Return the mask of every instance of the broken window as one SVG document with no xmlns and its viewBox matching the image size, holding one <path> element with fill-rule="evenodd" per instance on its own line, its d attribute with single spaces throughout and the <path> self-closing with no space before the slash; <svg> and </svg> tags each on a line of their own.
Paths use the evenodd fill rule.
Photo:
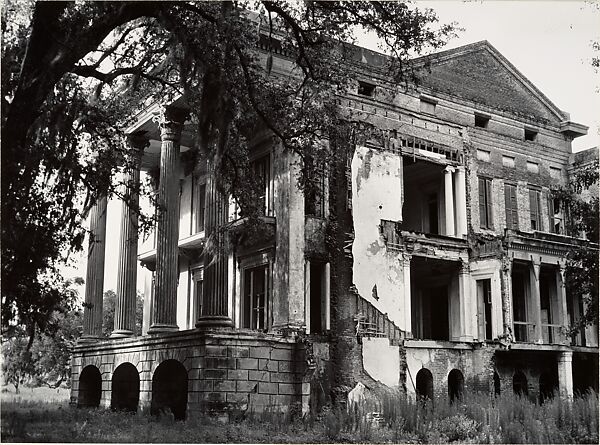
<svg viewBox="0 0 600 445">
<path fill-rule="evenodd" d="M 489 229 L 493 229 L 492 218 L 492 180 L 488 178 L 479 177 L 479 201 L 480 223 L 480 227 Z"/>
<path fill-rule="evenodd" d="M 324 333 L 328 327 L 327 315 L 328 295 L 328 286 L 326 268 L 326 263 L 310 261 L 309 272 L 310 283 L 309 290 L 309 306 L 310 308 L 308 329 L 310 333 Z"/>
<path fill-rule="evenodd" d="M 244 288 L 242 307 L 242 327 L 255 330 L 266 330 L 268 326 L 268 266 L 267 264 L 256 267 L 245 269 L 243 275 L 243 290 Z"/>
<path fill-rule="evenodd" d="M 323 166 L 315 166 L 313 159 L 306 159 L 307 178 L 309 183 L 307 188 L 305 191 L 305 214 L 312 217 L 323 218 L 325 217 L 326 198 L 325 179 L 325 172 Z"/>
<path fill-rule="evenodd" d="M 192 209 L 194 233 L 198 233 L 204 231 L 205 227 L 205 206 L 206 184 L 204 183 L 200 183 L 196 178 L 195 180 L 193 191 Z"/>
<path fill-rule="evenodd" d="M 512 269 L 512 289 L 513 311 L 513 329 L 515 337 L 515 341 L 520 342 L 525 342 L 529 341 L 529 335 L 534 326 L 528 322 L 527 300 L 529 294 L 527 288 L 529 284 L 528 271 L 527 267 L 515 262 Z"/>
<path fill-rule="evenodd" d="M 478 322 L 478 338 L 481 340 L 492 340 L 492 302 L 491 279 L 476 280 L 477 298 L 477 306 L 478 310 L 477 314 Z"/>
<path fill-rule="evenodd" d="M 515 166 L 515 158 L 514 156 L 502 155 L 502 162 L 503 166 L 511 168 L 514 168 Z"/>
<path fill-rule="evenodd" d="M 371 97 L 374 96 L 375 89 L 376 85 L 366 82 L 362 81 L 358 81 L 358 93 L 359 95 Z"/>
<path fill-rule="evenodd" d="M 270 154 L 267 154 L 251 162 L 251 170 L 254 175 L 255 182 L 257 185 L 257 202 L 259 214 L 271 216 L 273 203 L 272 202 L 271 175 Z"/>
<path fill-rule="evenodd" d="M 538 132 L 536 130 L 529 128 L 525 128 L 524 131 L 524 140 L 527 141 L 535 141 L 537 137 Z"/>
<path fill-rule="evenodd" d="M 474 115 L 475 120 L 474 122 L 476 127 L 485 128 L 487 128 L 490 118 L 489 116 L 477 113 L 475 113 L 475 117 Z"/>
<path fill-rule="evenodd" d="M 203 290 L 203 269 L 196 269 L 193 273 L 192 277 L 193 283 L 193 309 L 194 317 L 192 325 L 197 321 L 202 314 Z"/>
<path fill-rule="evenodd" d="M 562 207 L 560 199 L 549 196 L 548 199 L 549 223 L 550 232 L 558 234 L 562 234 L 564 229 L 563 222 L 563 218 Z"/>
<path fill-rule="evenodd" d="M 440 234 L 440 206 L 444 198 L 440 196 L 440 183 L 443 183 L 443 167 L 439 164 L 419 159 L 415 159 L 411 156 L 403 156 L 404 191 L 403 196 L 403 215 L 402 226 L 403 230 L 434 234 Z"/>
<path fill-rule="evenodd" d="M 541 191 L 534 189 L 530 189 L 529 192 L 530 214 L 530 226 L 532 231 L 539 230 L 537 231 L 542 231 L 541 216 L 542 213 L 541 208 Z"/>
<path fill-rule="evenodd" d="M 435 111 L 437 102 L 435 99 L 422 96 L 420 98 L 420 111 L 426 113 L 431 114 L 435 114 Z"/>
<path fill-rule="evenodd" d="M 513 230 L 518 230 L 518 208 L 517 193 L 517 189 L 516 185 L 504 183 L 505 200 L 506 220 L 506 228 Z"/>
</svg>

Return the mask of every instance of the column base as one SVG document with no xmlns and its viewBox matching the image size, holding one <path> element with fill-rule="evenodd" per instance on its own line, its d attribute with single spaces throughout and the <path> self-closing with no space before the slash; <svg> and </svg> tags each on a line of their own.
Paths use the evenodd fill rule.
<svg viewBox="0 0 600 445">
<path fill-rule="evenodd" d="M 130 330 L 125 330 L 120 329 L 120 330 L 113 330 L 109 338 L 113 339 L 133 337 L 134 336 L 134 332 Z"/>
<path fill-rule="evenodd" d="M 233 321 L 227 316 L 216 316 L 201 316 L 196 323 L 196 328 L 201 329 L 224 328 L 233 328 L 234 326 Z"/>
<path fill-rule="evenodd" d="M 84 335 L 77 340 L 77 344 L 88 344 L 95 343 L 103 339 L 102 337 L 89 335 Z"/>
<path fill-rule="evenodd" d="M 175 332 L 179 331 L 179 327 L 177 325 L 167 324 L 153 324 L 148 330 L 148 335 L 167 333 Z"/>
</svg>

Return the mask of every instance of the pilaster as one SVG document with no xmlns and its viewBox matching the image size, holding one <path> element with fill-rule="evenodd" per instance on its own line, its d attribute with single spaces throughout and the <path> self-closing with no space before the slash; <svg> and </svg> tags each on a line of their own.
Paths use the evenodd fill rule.
<svg viewBox="0 0 600 445">
<path fill-rule="evenodd" d="M 465 169 L 462 165 L 456 169 L 455 177 L 456 191 L 456 221 L 457 225 L 456 230 L 456 234 L 459 238 L 467 235 L 467 223 L 466 200 L 466 192 Z"/>
<path fill-rule="evenodd" d="M 411 279 L 411 273 L 410 269 L 411 261 L 411 255 L 407 254 L 402 254 L 403 277 L 404 303 L 404 326 L 405 334 L 407 338 L 412 338 L 412 324 Z"/>
<path fill-rule="evenodd" d="M 454 170 L 454 167 L 448 166 L 444 169 L 444 189 L 445 217 L 445 236 L 456 236 L 455 227 L 454 206 L 454 202 L 453 183 L 452 178 Z"/>
<path fill-rule="evenodd" d="M 469 342 L 473 340 L 474 336 L 474 331 L 473 324 L 474 320 L 473 301 L 470 285 L 471 281 L 469 268 L 467 263 L 461 263 L 458 277 L 460 309 L 460 322 L 461 330 L 460 341 L 464 341 Z"/>
<path fill-rule="evenodd" d="M 528 320 L 535 322 L 534 338 L 528 340 L 539 343 L 543 343 L 543 337 L 541 313 L 540 284 L 540 271 L 541 265 L 539 261 L 532 258 L 530 265 L 530 304 L 531 311 L 528 315 Z M 530 316 L 532 316 L 532 321 L 530 317 Z"/>
</svg>

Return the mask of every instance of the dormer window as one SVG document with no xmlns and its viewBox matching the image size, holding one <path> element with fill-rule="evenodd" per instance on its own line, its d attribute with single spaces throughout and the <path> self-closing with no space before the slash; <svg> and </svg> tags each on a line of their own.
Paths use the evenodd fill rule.
<svg viewBox="0 0 600 445">
<path fill-rule="evenodd" d="M 490 118 L 490 116 L 478 113 L 475 113 L 474 117 L 475 119 L 475 127 L 483 128 L 487 128 Z"/>
<path fill-rule="evenodd" d="M 524 132 L 524 140 L 527 141 L 535 141 L 537 137 L 538 132 L 535 130 L 531 128 L 525 127 Z"/>
<path fill-rule="evenodd" d="M 437 106 L 437 100 L 431 97 L 422 95 L 420 97 L 420 111 L 422 112 L 431 114 L 435 114 L 436 104 Z"/>
<path fill-rule="evenodd" d="M 361 81 L 359 81 L 358 92 L 358 94 L 364 96 L 373 97 L 374 95 L 376 85 L 367 82 Z"/>
</svg>

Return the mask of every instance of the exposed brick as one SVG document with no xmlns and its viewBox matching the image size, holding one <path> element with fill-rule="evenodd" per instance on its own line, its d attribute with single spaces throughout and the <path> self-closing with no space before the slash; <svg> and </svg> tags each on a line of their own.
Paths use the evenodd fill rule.
<svg viewBox="0 0 600 445">
<path fill-rule="evenodd" d="M 243 394 L 235 393 L 227 393 L 226 398 L 227 402 L 234 403 L 239 403 L 237 404 L 246 403 L 248 400 L 248 394 L 242 393 Z"/>
<path fill-rule="evenodd" d="M 195 380 L 193 381 L 192 382 L 192 391 L 212 391 L 213 389 L 213 381 L 211 380 Z"/>
<path fill-rule="evenodd" d="M 207 379 L 220 379 L 222 380 L 227 378 L 227 373 L 228 371 L 224 369 L 206 369 L 202 370 L 202 376 Z"/>
<path fill-rule="evenodd" d="M 270 352 L 268 347 L 251 347 L 250 350 L 250 355 L 248 355 L 252 358 L 259 358 L 266 359 L 270 358 Z"/>
<path fill-rule="evenodd" d="M 227 348 L 226 346 L 214 345 L 206 345 L 205 349 L 206 353 L 206 356 L 223 356 L 223 357 L 227 356 Z"/>
<path fill-rule="evenodd" d="M 202 370 L 193 368 L 188 371 L 188 379 L 193 380 L 199 379 L 200 377 L 201 371 Z"/>
<path fill-rule="evenodd" d="M 208 392 L 206 393 L 199 393 L 200 395 L 200 400 L 210 401 L 215 402 L 224 401 L 225 399 L 225 394 L 227 393 L 215 392 Z"/>
<path fill-rule="evenodd" d="M 284 383 L 292 383 L 301 382 L 302 378 L 301 375 L 293 373 L 271 373 L 270 378 L 271 382 Z"/>
<path fill-rule="evenodd" d="M 226 392 L 231 391 L 231 392 L 235 391 L 236 386 L 236 382 L 234 381 L 227 380 L 223 380 L 221 381 L 214 381 L 213 386 L 215 391 L 219 391 Z"/>
<path fill-rule="evenodd" d="M 267 371 L 251 371 L 253 370 L 249 371 L 248 379 L 254 381 L 269 382 L 270 378 L 269 379 L 270 373 Z"/>
<path fill-rule="evenodd" d="M 229 346 L 228 349 L 228 356 L 231 357 L 245 358 L 249 357 L 249 352 L 250 348 L 246 347 L 234 346 Z"/>
<path fill-rule="evenodd" d="M 291 360 L 292 358 L 292 353 L 291 349 L 273 349 L 271 352 L 271 359 L 278 360 Z"/>
<path fill-rule="evenodd" d="M 231 357 L 207 357 L 203 359 L 204 363 L 204 368 L 208 368 L 231 369 L 235 369 L 235 363 L 236 359 Z"/>
<path fill-rule="evenodd" d="M 258 369 L 258 359 L 254 358 L 238 358 L 237 361 L 237 368 L 240 369 L 249 369 L 254 370 Z"/>
<path fill-rule="evenodd" d="M 241 380 L 236 382 L 236 391 L 239 392 L 255 392 L 259 383 L 254 381 L 245 381 Z"/>
<path fill-rule="evenodd" d="M 302 390 L 301 384 L 297 384 L 279 383 L 278 389 L 278 393 L 280 394 L 289 395 L 300 394 Z"/>
<path fill-rule="evenodd" d="M 259 382 L 258 392 L 262 394 L 278 394 L 278 383 L 275 383 Z"/>
<path fill-rule="evenodd" d="M 227 373 L 227 377 L 232 380 L 248 380 L 248 370 L 228 370 Z"/>
<path fill-rule="evenodd" d="M 263 370 L 274 371 L 274 372 L 278 371 L 278 361 L 266 359 L 260 359 L 259 362 L 258 368 L 259 370 Z"/>
</svg>

